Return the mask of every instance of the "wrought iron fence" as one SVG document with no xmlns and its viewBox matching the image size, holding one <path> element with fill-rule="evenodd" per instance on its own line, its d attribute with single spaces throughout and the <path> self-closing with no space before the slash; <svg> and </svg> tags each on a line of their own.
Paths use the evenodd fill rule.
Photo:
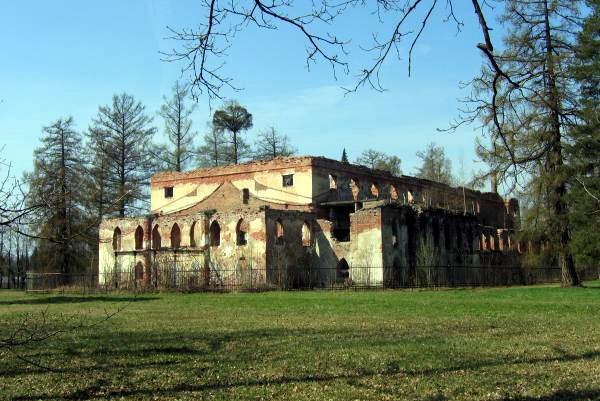
<svg viewBox="0 0 600 401">
<path fill-rule="evenodd" d="M 217 292 L 316 289 L 324 290 L 402 288 L 474 287 L 479 286 L 501 286 L 524 285 L 561 282 L 561 268 L 553 267 L 524 268 L 517 266 L 494 266 L 452 265 L 450 266 L 418 266 L 402 269 L 366 266 L 351 266 L 346 269 L 335 267 L 315 269 L 291 266 L 270 269 L 250 266 L 243 268 L 226 269 L 220 267 L 183 269 L 171 266 L 167 267 L 156 266 L 141 275 L 130 269 L 101 274 L 28 273 L 24 281 L 26 291 L 35 292 L 61 291 L 90 293 L 108 291 L 130 291 L 141 292 L 164 291 L 213 291 Z M 580 270 L 581 280 L 600 280 L 600 271 L 597 267 Z"/>
</svg>

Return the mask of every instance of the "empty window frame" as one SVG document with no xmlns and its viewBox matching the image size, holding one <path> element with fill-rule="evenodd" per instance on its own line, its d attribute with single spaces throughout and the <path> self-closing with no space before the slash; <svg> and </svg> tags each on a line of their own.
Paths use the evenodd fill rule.
<svg viewBox="0 0 600 401">
<path fill-rule="evenodd" d="M 181 232 L 179 227 L 177 223 L 175 223 L 172 228 L 171 231 L 171 248 L 173 249 L 177 249 L 180 247 L 181 239 Z"/>
<path fill-rule="evenodd" d="M 282 175 L 282 186 L 285 187 L 289 187 L 293 186 L 293 181 L 294 175 L 292 174 L 285 174 L 287 175 Z"/>
<path fill-rule="evenodd" d="M 301 231 L 302 237 L 302 245 L 303 247 L 307 247 L 311 246 L 311 229 L 309 223 L 305 221 L 302 227 L 302 233 Z"/>
<path fill-rule="evenodd" d="M 158 225 L 155 225 L 152 232 L 152 249 L 153 249 L 157 250 L 161 248 L 161 238 Z"/>
<path fill-rule="evenodd" d="M 120 251 L 121 249 L 121 237 L 122 237 L 120 228 L 116 227 L 113 233 L 113 235 L 112 246 L 114 251 Z"/>
<path fill-rule="evenodd" d="M 332 174 L 330 174 L 329 177 L 329 188 L 332 189 L 337 189 L 337 176 Z"/>
<path fill-rule="evenodd" d="M 220 227 L 217 221 L 213 221 L 210 227 L 210 245 L 213 246 L 219 246 L 220 244 Z"/>
<path fill-rule="evenodd" d="M 172 187 L 164 187 L 164 197 L 167 198 L 173 198 L 174 190 L 174 188 Z"/>
<path fill-rule="evenodd" d="M 284 245 L 284 231 L 282 223 L 280 219 L 277 219 L 275 226 L 275 233 L 276 241 L 275 241 L 277 245 Z"/>
<path fill-rule="evenodd" d="M 138 250 L 143 249 L 143 241 L 144 233 L 142 227 L 138 225 L 135 232 L 135 249 Z"/>
<path fill-rule="evenodd" d="M 247 245 L 247 241 L 248 223 L 246 222 L 242 219 L 240 219 L 237 224 L 236 229 L 236 244 L 239 246 L 243 246 Z"/>
</svg>

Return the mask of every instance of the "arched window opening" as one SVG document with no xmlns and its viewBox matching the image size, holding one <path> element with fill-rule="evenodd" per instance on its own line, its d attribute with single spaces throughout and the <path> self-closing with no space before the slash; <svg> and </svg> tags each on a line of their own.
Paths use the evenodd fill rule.
<svg viewBox="0 0 600 401">
<path fill-rule="evenodd" d="M 375 182 L 374 181 L 371 185 L 370 192 L 371 192 L 371 196 L 377 198 L 379 197 L 379 188 L 377 183 Z"/>
<path fill-rule="evenodd" d="M 337 268 L 337 272 L 338 278 L 343 279 L 345 279 L 349 277 L 349 266 L 347 262 L 343 257 L 338 263 Z"/>
<path fill-rule="evenodd" d="M 353 197 L 354 200 L 358 200 L 359 199 L 360 191 L 359 180 L 355 178 L 351 179 L 351 190 Z"/>
<path fill-rule="evenodd" d="M 135 268 L 134 277 L 135 275 L 135 280 L 142 280 L 143 278 L 143 273 L 144 269 L 143 265 L 141 261 L 140 261 L 136 264 Z"/>
<path fill-rule="evenodd" d="M 311 246 L 311 230 L 310 225 L 306 222 L 305 221 L 302 227 L 302 246 L 307 247 Z"/>
<path fill-rule="evenodd" d="M 407 201 L 409 204 L 413 204 L 414 202 L 414 198 L 413 193 L 412 191 L 408 191 L 407 194 Z"/>
<path fill-rule="evenodd" d="M 395 201 L 398 200 L 398 191 L 396 186 L 395 185 L 391 185 L 390 188 L 390 198 Z"/>
<path fill-rule="evenodd" d="M 177 223 L 175 223 L 172 228 L 171 231 L 171 248 L 173 249 L 177 249 L 180 247 L 181 239 L 181 232 L 179 227 Z"/>
<path fill-rule="evenodd" d="M 277 219 L 275 226 L 275 230 L 276 244 L 279 245 L 283 245 L 284 243 L 284 232 L 282 223 L 280 219 Z"/>
<path fill-rule="evenodd" d="M 329 188 L 332 189 L 337 189 L 337 176 L 335 175 L 329 174 Z"/>
<path fill-rule="evenodd" d="M 161 248 L 161 238 L 158 225 L 155 225 L 152 232 L 152 249 L 157 250 Z"/>
<path fill-rule="evenodd" d="M 112 246 L 114 251 L 120 251 L 121 249 L 121 237 L 122 237 L 120 228 L 116 227 L 113 233 Z"/>
<path fill-rule="evenodd" d="M 144 245 L 143 244 L 144 236 L 144 232 L 141 226 L 138 225 L 135 232 L 135 248 L 136 250 L 143 249 Z"/>
<path fill-rule="evenodd" d="M 210 227 L 210 245 L 213 246 L 219 246 L 220 244 L 220 227 L 217 221 L 213 221 Z"/>
<path fill-rule="evenodd" d="M 243 246 L 247 244 L 248 223 L 246 222 L 242 219 L 240 219 L 237 224 L 236 229 L 236 244 L 240 246 Z"/>
<path fill-rule="evenodd" d="M 248 204 L 249 200 L 249 189 L 247 188 L 243 188 L 242 191 L 242 203 L 244 204 Z"/>
<path fill-rule="evenodd" d="M 398 247 L 399 243 L 398 223 L 398 221 L 395 217 L 392 221 L 392 243 L 394 248 Z"/>
<path fill-rule="evenodd" d="M 197 222 L 194 221 L 191 226 L 189 235 L 190 239 L 189 244 L 190 242 L 190 247 L 196 247 L 196 240 L 195 231 L 197 226 Z"/>
</svg>

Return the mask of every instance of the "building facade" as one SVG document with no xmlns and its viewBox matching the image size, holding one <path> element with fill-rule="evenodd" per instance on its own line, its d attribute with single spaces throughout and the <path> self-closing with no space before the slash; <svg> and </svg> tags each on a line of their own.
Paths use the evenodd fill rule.
<svg viewBox="0 0 600 401">
<path fill-rule="evenodd" d="M 182 172 L 165 172 L 154 175 L 151 181 L 151 199 L 150 214 L 138 217 L 105 219 L 100 226 L 99 270 L 101 285 L 128 285 L 213 287 L 250 284 L 295 287 L 363 284 L 389 286 L 409 285 L 419 279 L 419 269 L 425 266 L 497 266 L 514 264 L 519 252 L 513 235 L 519 224 L 519 205 L 515 199 L 503 199 L 495 192 L 484 193 L 407 176 L 393 176 L 388 172 L 319 157 L 290 157 Z"/>
</svg>

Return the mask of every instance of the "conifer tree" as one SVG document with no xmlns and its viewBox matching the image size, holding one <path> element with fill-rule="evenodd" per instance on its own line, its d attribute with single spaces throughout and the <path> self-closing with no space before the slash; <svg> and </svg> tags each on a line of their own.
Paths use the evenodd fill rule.
<svg viewBox="0 0 600 401">
<path fill-rule="evenodd" d="M 32 231 L 39 239 L 37 247 L 39 253 L 44 253 L 45 263 L 45 270 L 67 274 L 75 272 L 81 268 L 83 252 L 82 243 L 77 237 L 85 222 L 85 218 L 82 208 L 82 194 L 84 171 L 84 162 L 81 157 L 81 135 L 75 130 L 72 117 L 57 120 L 57 121 L 43 129 L 42 145 L 34 151 L 34 171 L 26 176 L 30 190 L 28 199 L 30 203 L 45 206 L 36 210 L 32 222 Z"/>
<path fill-rule="evenodd" d="M 157 129 L 151 125 L 153 119 L 145 114 L 145 107 L 132 96 L 124 93 L 113 96 L 112 105 L 101 106 L 90 130 L 95 144 L 98 148 L 97 157 L 94 163 L 102 172 L 106 187 L 105 193 L 115 197 L 117 214 L 122 217 L 142 208 L 139 202 L 147 202 L 147 194 L 145 190 L 149 183 L 149 179 L 158 166 L 159 162 L 153 155 L 153 137 Z"/>
<path fill-rule="evenodd" d="M 163 97 L 164 102 L 160 109 L 159 114 L 164 119 L 164 129 L 171 146 L 160 146 L 156 155 L 165 163 L 168 170 L 181 171 L 187 166 L 194 156 L 195 151 L 193 142 L 196 133 L 192 131 L 192 122 L 191 115 L 195 108 L 195 104 L 188 106 L 186 102 L 189 94 L 188 86 L 183 86 L 177 81 L 172 88 L 172 96 L 170 99 Z"/>
<path fill-rule="evenodd" d="M 571 139 L 566 146 L 569 164 L 570 176 L 573 180 L 570 184 L 571 190 L 569 195 L 571 226 L 573 239 L 572 243 L 577 267 L 600 267 L 600 250 L 597 246 L 600 242 L 600 233 L 597 228 L 600 224 L 600 69 L 600 0 L 588 0 L 587 5 L 590 11 L 578 36 L 576 51 L 576 57 L 572 70 L 580 89 L 580 100 L 581 108 L 578 116 L 581 123 L 571 131 Z"/>
<path fill-rule="evenodd" d="M 529 198 L 534 200 L 534 218 L 529 221 L 536 231 L 547 234 L 546 242 L 554 263 L 561 267 L 563 286 L 579 285 L 579 279 L 574 266 L 573 255 L 570 245 L 570 230 L 566 195 L 568 181 L 563 148 L 568 136 L 576 105 L 572 91 L 573 86 L 569 68 L 574 58 L 574 40 L 579 28 L 579 1 L 523 0 L 506 1 L 505 11 L 501 20 L 506 26 L 505 50 L 494 56 L 503 74 L 498 74 L 498 66 L 488 65 L 481 76 L 474 80 L 476 86 L 473 115 L 480 117 L 488 128 L 490 139 L 478 144 L 478 153 L 489 165 L 491 171 L 510 187 L 516 182 L 529 193 Z"/>
</svg>

